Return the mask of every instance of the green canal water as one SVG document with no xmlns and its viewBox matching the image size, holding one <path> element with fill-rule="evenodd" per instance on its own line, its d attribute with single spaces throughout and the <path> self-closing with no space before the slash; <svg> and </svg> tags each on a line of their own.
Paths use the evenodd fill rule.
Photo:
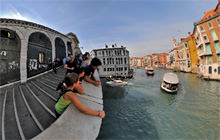
<svg viewBox="0 0 220 140">
<path fill-rule="evenodd" d="M 129 84 L 123 87 L 112 87 L 105 84 L 106 80 L 102 78 L 102 82 L 104 101 L 104 109 L 106 113 L 106 117 L 103 120 L 98 139 L 148 139 L 152 140 L 157 139 L 166 140 L 187 139 L 191 140 L 196 139 L 206 139 L 215 140 L 220 139 L 220 82 L 214 81 L 207 81 L 197 78 L 196 75 L 189 73 L 175 73 L 178 75 L 180 82 L 178 93 L 174 95 L 166 93 L 159 88 L 162 80 L 163 74 L 168 71 L 159 69 L 155 70 L 155 75 L 152 77 L 146 76 L 144 69 L 137 69 L 135 73 L 135 78 L 127 80 Z"/>
</svg>

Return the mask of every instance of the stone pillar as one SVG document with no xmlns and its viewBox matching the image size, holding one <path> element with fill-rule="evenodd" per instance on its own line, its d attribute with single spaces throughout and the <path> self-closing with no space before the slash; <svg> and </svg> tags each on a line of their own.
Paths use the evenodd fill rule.
<svg viewBox="0 0 220 140">
<path fill-rule="evenodd" d="M 28 40 L 26 39 L 22 39 L 21 42 L 21 47 L 20 62 L 20 75 L 21 83 L 25 83 L 27 80 L 27 63 L 26 65 L 27 61 L 27 54 Z"/>
</svg>

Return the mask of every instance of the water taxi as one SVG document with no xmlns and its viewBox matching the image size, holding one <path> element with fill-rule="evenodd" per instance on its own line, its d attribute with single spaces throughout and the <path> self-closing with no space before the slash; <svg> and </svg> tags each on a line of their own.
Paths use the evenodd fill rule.
<svg viewBox="0 0 220 140">
<path fill-rule="evenodd" d="M 172 73 L 165 73 L 163 77 L 163 80 L 161 85 L 161 89 L 162 89 L 169 93 L 176 93 L 178 89 L 179 80 L 176 74 Z"/>
</svg>

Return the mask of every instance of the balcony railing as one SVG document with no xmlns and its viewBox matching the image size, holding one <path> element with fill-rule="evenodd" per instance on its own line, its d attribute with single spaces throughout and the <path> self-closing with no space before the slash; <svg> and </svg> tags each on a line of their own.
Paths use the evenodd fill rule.
<svg viewBox="0 0 220 140">
<path fill-rule="evenodd" d="M 207 39 L 203 41 L 206 43 L 210 43 L 209 39 Z"/>
<path fill-rule="evenodd" d="M 196 47 L 198 48 L 202 47 L 202 42 L 201 41 L 199 42 L 198 43 Z"/>
<path fill-rule="evenodd" d="M 216 38 L 213 38 L 213 41 L 219 41 L 218 37 L 214 37 Z"/>
</svg>

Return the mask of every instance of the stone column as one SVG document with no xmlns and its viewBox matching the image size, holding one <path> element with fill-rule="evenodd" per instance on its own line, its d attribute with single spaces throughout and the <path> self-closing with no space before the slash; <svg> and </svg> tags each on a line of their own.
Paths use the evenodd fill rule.
<svg viewBox="0 0 220 140">
<path fill-rule="evenodd" d="M 21 47 L 20 62 L 20 75 L 21 83 L 25 83 L 27 80 L 27 63 L 26 65 L 27 61 L 27 54 L 28 40 L 26 39 L 22 39 L 21 42 Z"/>
</svg>

